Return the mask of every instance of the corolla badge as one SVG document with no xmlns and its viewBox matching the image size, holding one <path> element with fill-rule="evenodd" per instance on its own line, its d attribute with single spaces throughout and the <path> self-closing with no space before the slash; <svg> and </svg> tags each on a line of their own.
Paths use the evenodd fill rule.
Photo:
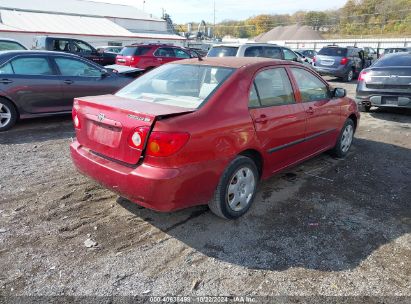
<svg viewBox="0 0 411 304">
<path fill-rule="evenodd" d="M 150 122 L 151 120 L 150 118 L 138 116 L 130 114 L 128 114 L 128 117 L 132 119 L 146 122 Z"/>
<path fill-rule="evenodd" d="M 100 113 L 99 113 L 97 117 L 100 122 L 104 120 L 106 118 L 104 114 Z"/>
</svg>

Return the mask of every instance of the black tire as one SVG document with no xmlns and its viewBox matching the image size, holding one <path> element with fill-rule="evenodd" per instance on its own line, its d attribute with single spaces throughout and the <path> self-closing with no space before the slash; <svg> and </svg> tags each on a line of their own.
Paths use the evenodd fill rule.
<svg viewBox="0 0 411 304">
<path fill-rule="evenodd" d="M 353 69 L 350 69 L 343 78 L 343 81 L 346 82 L 351 82 L 354 78 L 354 73 Z"/>
<path fill-rule="evenodd" d="M 0 98 L 0 132 L 9 130 L 10 129 L 14 126 L 17 121 L 18 117 L 18 113 L 14 106 L 9 100 L 2 98 Z M 9 118 L 5 118 L 5 115 L 9 115 Z"/>
<path fill-rule="evenodd" d="M 370 112 L 371 106 L 363 106 L 364 111 L 366 112 Z"/>
<path fill-rule="evenodd" d="M 353 139 L 354 137 L 355 127 L 354 123 L 352 119 L 348 118 L 345 123 L 342 129 L 338 138 L 335 146 L 331 151 L 331 153 L 335 156 L 339 158 L 344 158 L 348 153 L 352 144 Z M 347 128 L 351 128 L 352 132 L 352 135 L 350 143 L 347 150 L 343 142 L 344 138 L 344 133 Z"/>
<path fill-rule="evenodd" d="M 209 207 L 214 214 L 225 219 L 237 219 L 246 213 L 252 205 L 257 191 L 257 187 L 259 179 L 259 175 L 257 167 L 254 161 L 248 157 L 242 156 L 237 156 L 226 168 L 221 177 L 213 198 L 209 203 Z M 236 174 L 241 172 L 241 170 L 245 170 L 249 172 L 247 169 L 251 170 L 254 178 L 254 188 L 250 184 L 246 185 L 254 189 L 245 206 L 240 210 L 235 210 L 231 208 L 229 203 L 230 197 L 228 193 L 229 186 L 236 177 Z"/>
</svg>

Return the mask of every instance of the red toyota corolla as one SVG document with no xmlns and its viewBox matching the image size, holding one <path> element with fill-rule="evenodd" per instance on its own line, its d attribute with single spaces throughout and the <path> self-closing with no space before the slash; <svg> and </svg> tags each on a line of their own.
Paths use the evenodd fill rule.
<svg viewBox="0 0 411 304">
<path fill-rule="evenodd" d="M 74 103 L 73 116 L 77 139 L 71 146 L 72 159 L 79 170 L 108 188 L 138 204 L 159 211 L 170 211 L 197 205 L 208 204 L 213 212 L 222 218 L 235 219 L 247 212 L 255 197 L 258 182 L 282 170 L 330 149 L 339 157 L 344 157 L 349 151 L 359 119 L 359 115 L 355 102 L 347 97 L 344 89 L 333 89 L 317 74 L 309 68 L 297 63 L 259 58 L 207 58 L 200 61 L 196 59 L 180 61 L 162 66 L 142 76 L 115 94 L 93 97 L 77 98 Z"/>
</svg>

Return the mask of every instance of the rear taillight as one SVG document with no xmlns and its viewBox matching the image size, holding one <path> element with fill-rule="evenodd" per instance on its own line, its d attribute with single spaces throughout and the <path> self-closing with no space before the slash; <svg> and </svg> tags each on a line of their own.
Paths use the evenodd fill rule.
<svg viewBox="0 0 411 304">
<path fill-rule="evenodd" d="M 72 117 L 74 126 L 76 129 L 80 129 L 81 127 L 80 118 L 79 120 L 78 112 L 77 108 L 74 106 L 72 110 Z"/>
<path fill-rule="evenodd" d="M 371 79 L 371 75 L 365 71 L 363 71 L 359 74 L 358 78 L 358 82 L 362 81 L 367 82 L 369 82 Z"/>
<path fill-rule="evenodd" d="M 128 145 L 134 149 L 143 150 L 147 135 L 149 134 L 150 128 L 148 127 L 137 127 L 131 134 L 128 139 Z"/>
<path fill-rule="evenodd" d="M 166 157 L 171 155 L 177 152 L 186 144 L 189 139 L 190 135 L 188 133 L 166 132 L 151 132 L 147 146 L 146 154 L 150 156 L 161 157 Z"/>
<path fill-rule="evenodd" d="M 315 63 L 317 60 L 316 56 L 313 57 L 313 62 Z"/>
<path fill-rule="evenodd" d="M 346 65 L 348 62 L 348 58 L 345 57 L 341 59 L 340 64 L 342 65 Z"/>
</svg>

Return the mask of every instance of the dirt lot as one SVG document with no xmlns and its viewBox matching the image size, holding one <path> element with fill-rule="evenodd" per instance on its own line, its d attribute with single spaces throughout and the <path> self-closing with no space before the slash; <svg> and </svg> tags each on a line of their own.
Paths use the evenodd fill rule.
<svg viewBox="0 0 411 304">
<path fill-rule="evenodd" d="M 272 178 L 261 185 L 255 204 L 247 215 L 236 221 L 224 221 L 211 214 L 205 206 L 168 214 L 160 214 L 121 200 L 117 196 L 77 173 L 71 163 L 68 146 L 73 135 L 70 117 L 24 121 L 11 131 L 0 134 L 0 295 L 289 295 L 373 295 L 378 296 L 411 295 L 411 111 L 377 110 L 363 116 L 352 150 L 346 160 L 337 160 L 325 154 Z M 87 248 L 84 242 L 89 239 L 98 243 L 95 247 Z M 353 83 L 344 86 L 353 94 L 355 87 Z M 343 85 L 331 80 L 336 87 Z"/>
</svg>

